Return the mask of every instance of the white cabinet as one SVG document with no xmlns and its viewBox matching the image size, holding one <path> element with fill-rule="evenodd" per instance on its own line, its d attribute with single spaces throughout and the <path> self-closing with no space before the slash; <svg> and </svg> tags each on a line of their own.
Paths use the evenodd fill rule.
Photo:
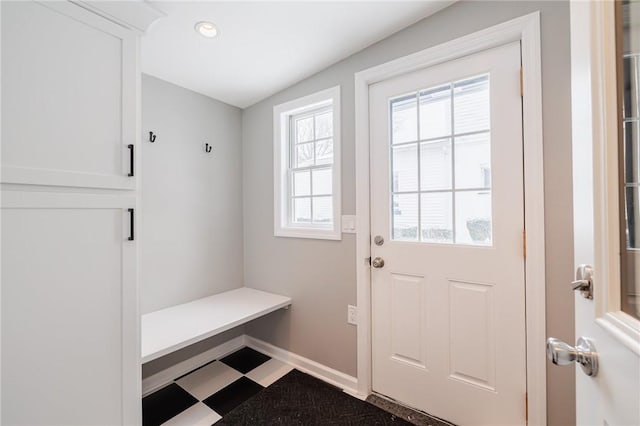
<svg viewBox="0 0 640 426">
<path fill-rule="evenodd" d="M 140 139 L 138 35 L 159 15 L 145 2 L 0 2 L 2 74 L 1 269 L 1 425 L 132 425 L 141 423 L 140 324 L 137 289 L 135 218 L 137 202 L 137 171 L 130 155 Z"/>
<path fill-rule="evenodd" d="M 9 183 L 125 189 L 135 189 L 135 168 L 132 163 L 137 137 L 137 88 L 139 79 L 136 33 L 72 3 L 59 2 L 26 2 L 2 2 L 2 183 Z"/>
<path fill-rule="evenodd" d="M 130 240 L 132 229 L 130 208 L 135 208 L 135 196 L 123 196 L 3 191 L 2 196 L 2 420 L 3 425 L 50 425 L 137 424 L 140 418 L 139 325 L 137 303 L 135 240 Z"/>
</svg>

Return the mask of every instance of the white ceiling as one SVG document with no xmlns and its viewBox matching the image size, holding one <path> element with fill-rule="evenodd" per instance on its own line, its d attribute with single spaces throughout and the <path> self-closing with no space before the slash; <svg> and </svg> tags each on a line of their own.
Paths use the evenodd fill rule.
<svg viewBox="0 0 640 426">
<path fill-rule="evenodd" d="M 249 106 L 317 72 L 342 59 L 447 6 L 454 1 L 424 1 L 276 2 L 265 1 L 255 2 L 200 2 L 154 1 L 150 3 L 168 15 L 153 24 L 142 40 L 142 71 L 162 79 L 242 108 Z M 205 39 L 194 31 L 195 22 L 209 19 L 219 28 L 219 36 L 213 39 Z"/>
</svg>

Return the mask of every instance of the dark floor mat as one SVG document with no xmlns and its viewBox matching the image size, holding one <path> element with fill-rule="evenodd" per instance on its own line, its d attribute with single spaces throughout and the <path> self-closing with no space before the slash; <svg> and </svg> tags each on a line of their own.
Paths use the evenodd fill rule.
<svg viewBox="0 0 640 426">
<path fill-rule="evenodd" d="M 225 425 L 229 426 L 248 425 L 285 425 L 289 426 L 300 425 L 308 426 L 317 425 L 411 425 L 410 423 L 366 402 L 357 399 L 332 386 L 299 371 L 293 370 L 275 383 L 241 404 L 224 417 L 216 426 Z"/>
</svg>

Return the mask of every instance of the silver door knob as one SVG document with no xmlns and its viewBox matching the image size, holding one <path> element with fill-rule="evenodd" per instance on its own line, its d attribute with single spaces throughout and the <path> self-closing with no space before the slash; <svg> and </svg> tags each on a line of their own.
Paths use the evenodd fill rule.
<svg viewBox="0 0 640 426">
<path fill-rule="evenodd" d="M 596 376 L 598 371 L 598 356 L 594 345 L 588 338 L 579 337 L 576 346 L 574 347 L 556 338 L 547 338 L 546 350 L 548 358 L 556 365 L 568 365 L 574 362 L 579 363 L 587 376 Z"/>
<path fill-rule="evenodd" d="M 375 257 L 372 261 L 371 265 L 375 268 L 381 268 L 383 267 L 385 263 L 383 259 L 380 257 Z"/>
</svg>

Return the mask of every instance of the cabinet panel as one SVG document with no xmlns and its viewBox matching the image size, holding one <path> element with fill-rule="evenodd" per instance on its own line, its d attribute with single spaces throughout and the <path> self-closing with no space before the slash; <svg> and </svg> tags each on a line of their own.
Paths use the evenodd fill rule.
<svg viewBox="0 0 640 426">
<path fill-rule="evenodd" d="M 133 198 L 68 194 L 46 194 L 3 191 L 2 234 L 2 424 L 21 425 L 51 425 L 134 424 L 140 421 L 138 314 L 136 305 L 135 256 L 135 241 L 129 241 L 131 223 L 128 208 L 135 206 Z"/>
<path fill-rule="evenodd" d="M 2 2 L 2 182 L 18 183 L 132 189 L 136 187 L 134 177 L 129 177 L 130 167 L 128 144 L 136 144 L 136 38 L 135 34 L 80 7 L 66 2 L 26 2 Z"/>
</svg>

